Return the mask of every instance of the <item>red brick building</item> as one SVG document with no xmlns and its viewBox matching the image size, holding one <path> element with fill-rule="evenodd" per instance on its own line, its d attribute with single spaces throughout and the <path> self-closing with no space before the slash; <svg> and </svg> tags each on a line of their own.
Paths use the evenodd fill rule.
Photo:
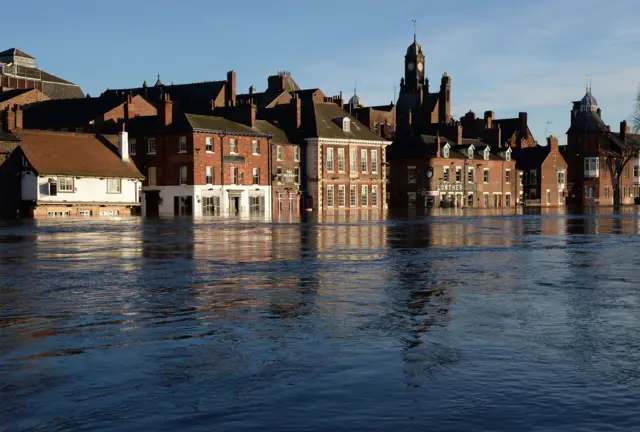
<svg viewBox="0 0 640 432">
<path fill-rule="evenodd" d="M 517 161 L 517 168 L 521 173 L 520 180 L 522 184 L 519 201 L 525 205 L 562 206 L 566 205 L 567 191 L 567 164 L 559 150 L 557 137 L 550 136 L 548 140 L 547 146 L 539 146 L 522 148 L 513 153 Z"/>
<path fill-rule="evenodd" d="M 602 113 L 589 87 L 582 101 L 574 102 L 571 114 L 571 125 L 567 133 L 568 142 L 563 155 L 568 164 L 568 186 L 570 203 L 580 205 L 604 205 L 633 204 L 636 179 L 634 166 L 637 162 L 640 149 L 640 136 L 631 134 L 626 121 L 621 122 L 619 134 L 612 132 L 610 127 L 604 124 Z"/>
</svg>

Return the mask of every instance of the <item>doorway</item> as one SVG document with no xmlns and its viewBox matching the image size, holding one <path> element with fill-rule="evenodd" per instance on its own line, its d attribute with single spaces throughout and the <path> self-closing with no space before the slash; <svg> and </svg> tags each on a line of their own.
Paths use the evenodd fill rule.
<svg viewBox="0 0 640 432">
<path fill-rule="evenodd" d="M 160 191 L 145 191 L 145 211 L 146 217 L 159 217 L 160 197 Z"/>
<path fill-rule="evenodd" d="M 240 211 L 240 196 L 230 196 L 229 199 L 229 213 L 232 217 L 233 216 L 239 215 Z"/>
<path fill-rule="evenodd" d="M 218 216 L 220 212 L 220 198 L 216 196 L 212 196 L 208 197 L 202 197 L 202 216 Z"/>
</svg>

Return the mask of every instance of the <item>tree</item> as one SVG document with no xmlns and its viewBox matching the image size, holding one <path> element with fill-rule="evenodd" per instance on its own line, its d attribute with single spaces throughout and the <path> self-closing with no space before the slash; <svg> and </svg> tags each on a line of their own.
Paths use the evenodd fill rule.
<svg viewBox="0 0 640 432">
<path fill-rule="evenodd" d="M 639 133 L 640 133 L 640 85 L 639 85 L 637 94 L 635 104 L 632 122 L 633 124 L 633 128 L 634 132 Z"/>
</svg>

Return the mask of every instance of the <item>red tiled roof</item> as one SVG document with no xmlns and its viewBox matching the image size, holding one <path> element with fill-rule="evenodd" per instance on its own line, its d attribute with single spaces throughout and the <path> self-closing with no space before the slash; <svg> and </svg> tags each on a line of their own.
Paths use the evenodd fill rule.
<svg viewBox="0 0 640 432">
<path fill-rule="evenodd" d="M 20 145 L 25 156 L 35 171 L 41 175 L 64 175 L 102 177 L 137 178 L 144 178 L 132 162 L 123 162 L 118 155 L 117 148 L 117 136 L 111 135 L 100 135 L 43 131 L 24 130 L 15 133 L 22 141 Z"/>
</svg>

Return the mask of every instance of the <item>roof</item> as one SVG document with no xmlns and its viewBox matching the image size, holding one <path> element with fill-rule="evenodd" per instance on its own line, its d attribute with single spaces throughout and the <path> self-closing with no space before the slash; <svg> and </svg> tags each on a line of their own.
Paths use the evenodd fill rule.
<svg viewBox="0 0 640 432">
<path fill-rule="evenodd" d="M 149 101 L 154 102 L 159 100 L 161 94 L 169 94 L 172 101 L 179 103 L 182 111 L 199 114 L 205 114 L 211 110 L 211 101 L 218 98 L 226 85 L 226 81 L 211 81 L 207 82 L 193 83 L 171 85 L 159 85 L 152 87 L 144 87 L 124 89 L 107 90 L 100 97 L 108 97 L 119 96 L 122 94 L 140 95 Z"/>
<path fill-rule="evenodd" d="M 263 120 L 257 120 L 256 125 L 254 129 L 261 133 L 266 134 L 271 136 L 271 142 L 275 144 L 286 144 L 295 142 L 295 137 L 291 134 L 290 134 L 276 122 L 270 122 Z"/>
<path fill-rule="evenodd" d="M 264 136 L 269 134 L 260 132 L 250 127 L 224 118 L 225 117 L 203 115 L 189 114 L 185 114 L 185 117 L 190 126 L 194 129 L 216 132 L 224 132 L 234 134 L 245 135 Z"/>
<path fill-rule="evenodd" d="M 573 121 L 567 133 L 606 133 L 609 131 L 598 113 L 593 111 L 581 111 L 576 113 L 576 117 Z"/>
<path fill-rule="evenodd" d="M 378 111 L 386 111 L 391 112 L 395 107 L 396 106 L 392 103 L 391 103 L 387 105 L 382 105 L 366 107 Z"/>
<path fill-rule="evenodd" d="M 8 90 L 0 92 L 0 103 L 8 101 L 16 97 L 33 90 L 35 90 L 31 88 L 27 89 L 20 89 Z"/>
<path fill-rule="evenodd" d="M 534 147 L 528 147 L 519 149 L 514 156 L 517 161 L 517 169 L 532 169 L 539 168 L 549 155 L 550 151 L 550 146 L 545 146 L 537 145 Z"/>
<path fill-rule="evenodd" d="M 12 142 L 17 141 L 19 140 L 16 136 L 9 133 L 3 132 L 5 131 L 0 130 L 0 142 Z"/>
<path fill-rule="evenodd" d="M 349 105 L 356 106 L 361 106 L 363 107 L 365 105 L 363 100 L 361 97 L 354 93 L 354 95 L 350 98 L 349 103 Z"/>
<path fill-rule="evenodd" d="M 24 117 L 23 119 L 25 128 L 42 129 L 58 129 L 62 127 L 87 125 L 93 120 L 125 102 L 112 96 L 111 98 L 83 98 L 51 100 L 39 102 L 31 105 L 24 110 Z"/>
<path fill-rule="evenodd" d="M 307 131 L 309 136 L 324 138 L 351 139 L 373 141 L 384 141 L 378 135 L 374 134 L 371 130 L 345 111 L 338 105 L 332 102 L 313 102 L 312 104 L 314 117 L 313 121 L 312 130 Z M 343 128 L 336 123 L 336 119 L 350 118 L 350 132 L 345 132 Z"/>
<path fill-rule="evenodd" d="M 611 133 L 609 137 L 613 144 L 617 145 L 621 149 L 628 149 L 636 151 L 640 150 L 640 134 L 627 134 L 624 140 L 619 133 Z"/>
<path fill-rule="evenodd" d="M 408 142 L 404 141 L 395 141 L 388 149 L 387 154 L 388 160 L 407 158 L 432 157 L 436 157 L 437 149 L 438 136 L 430 135 L 421 135 L 412 139 Z M 474 139 L 463 139 L 463 144 L 459 145 L 443 136 L 439 136 L 441 150 L 447 143 L 450 147 L 449 154 L 449 159 L 468 159 L 468 149 L 472 144 L 474 147 L 474 159 L 483 159 L 484 155 L 483 150 L 490 145 L 480 140 Z M 504 160 L 502 154 L 504 149 L 497 148 L 493 149 L 490 148 L 490 160 Z"/>
<path fill-rule="evenodd" d="M 11 56 L 17 56 L 24 57 L 32 59 L 36 58 L 32 56 L 19 49 L 15 48 L 11 48 L 4 51 L 0 52 L 0 57 Z"/>
<path fill-rule="evenodd" d="M 98 135 L 24 130 L 17 133 L 22 141 L 20 146 L 26 158 L 37 173 L 41 175 L 59 175 L 128 178 L 144 178 L 132 162 L 123 162 L 117 154 L 117 136 L 111 135 Z"/>
<path fill-rule="evenodd" d="M 423 53 L 421 45 L 416 42 L 415 35 L 414 36 L 414 40 L 412 44 L 407 48 L 407 56 L 416 55 L 423 55 Z"/>
<path fill-rule="evenodd" d="M 580 106 L 581 110 L 592 111 L 597 110 L 597 102 L 595 98 L 592 94 L 590 88 L 587 88 L 585 96 L 581 99 Z"/>
</svg>

